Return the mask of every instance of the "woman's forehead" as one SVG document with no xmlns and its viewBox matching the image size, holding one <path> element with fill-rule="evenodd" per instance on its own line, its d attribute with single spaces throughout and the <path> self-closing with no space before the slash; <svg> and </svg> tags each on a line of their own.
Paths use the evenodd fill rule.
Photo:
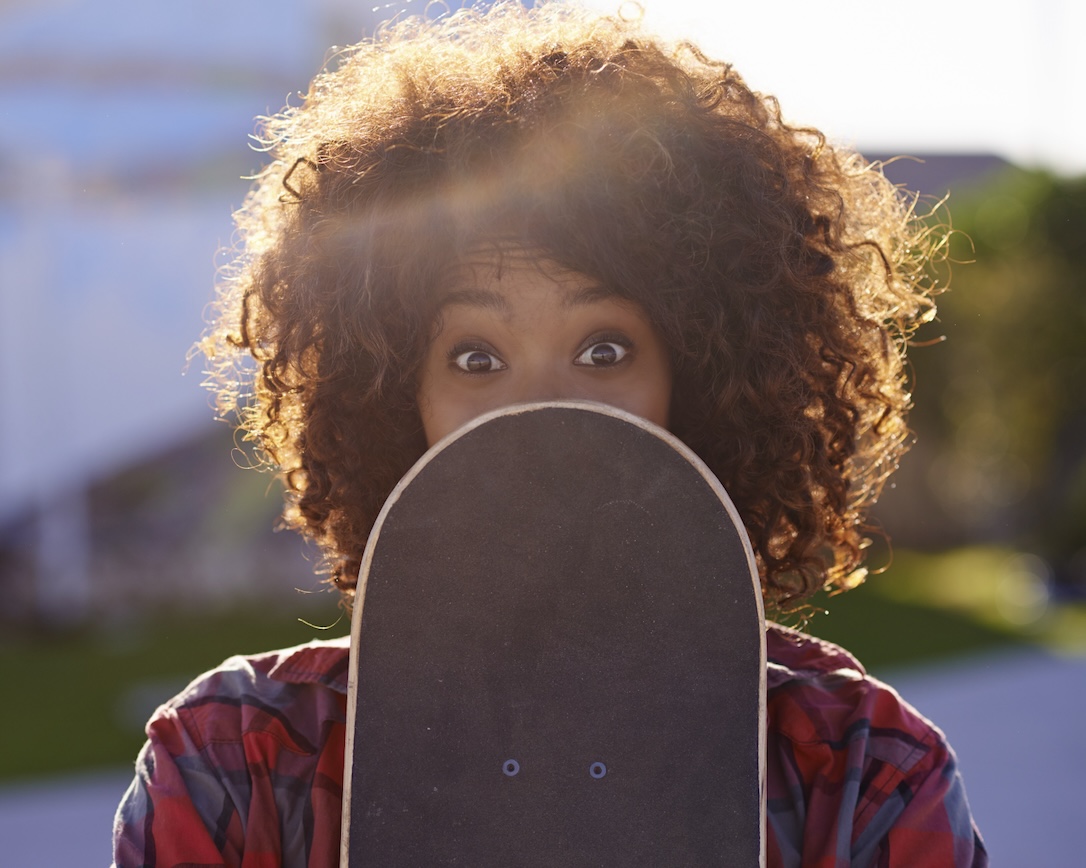
<svg viewBox="0 0 1086 868">
<path fill-rule="evenodd" d="M 440 303 L 450 296 L 487 288 L 499 290 L 527 283 L 548 283 L 574 294 L 581 300 L 614 296 L 620 294 L 594 277 L 560 263 L 552 255 L 542 249 L 511 242 L 501 242 L 475 246 L 450 264 L 436 292 Z"/>
<path fill-rule="evenodd" d="M 541 247 L 514 240 L 497 239 L 472 245 L 450 264 L 452 275 L 470 280 L 485 276 L 489 279 L 499 279 L 508 272 L 533 270 L 552 276 L 571 271 L 558 264 L 552 254 Z"/>
<path fill-rule="evenodd" d="M 437 287 L 435 294 L 435 326 L 439 328 L 449 312 L 458 310 L 471 317 L 480 312 L 508 319 L 520 318 L 540 303 L 564 316 L 583 312 L 621 309 L 648 323 L 649 319 L 642 306 L 601 281 L 558 263 L 538 249 L 508 245 L 498 249 L 483 246 L 457 261 Z"/>
</svg>

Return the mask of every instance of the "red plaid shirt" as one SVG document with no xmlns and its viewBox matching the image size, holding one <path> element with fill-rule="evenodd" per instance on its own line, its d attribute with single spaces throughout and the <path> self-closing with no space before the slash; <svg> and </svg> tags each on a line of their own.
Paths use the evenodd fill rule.
<svg viewBox="0 0 1086 868">
<path fill-rule="evenodd" d="M 136 778 L 119 808 L 114 829 L 115 866 L 241 866 L 249 868 L 338 866 L 345 727 L 347 643 L 343 640 L 226 661 L 156 712 L 148 726 L 149 741 L 138 758 Z M 840 866 L 986 866 L 987 856 L 969 810 L 955 758 L 942 735 L 887 686 L 867 676 L 857 662 L 839 647 L 772 624 L 768 630 L 767 865 L 824 868 Z"/>
</svg>

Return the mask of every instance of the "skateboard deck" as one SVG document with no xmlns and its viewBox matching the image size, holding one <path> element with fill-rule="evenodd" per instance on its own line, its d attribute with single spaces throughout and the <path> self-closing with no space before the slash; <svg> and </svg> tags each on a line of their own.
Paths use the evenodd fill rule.
<svg viewBox="0 0 1086 868">
<path fill-rule="evenodd" d="M 753 866 L 764 864 L 765 640 L 760 586 L 753 554 L 737 512 L 718 481 L 693 453 L 666 431 L 619 410 L 581 401 L 512 407 L 477 419 L 431 448 L 394 489 L 375 525 L 362 562 L 352 626 L 341 864 L 352 866 Z"/>
</svg>

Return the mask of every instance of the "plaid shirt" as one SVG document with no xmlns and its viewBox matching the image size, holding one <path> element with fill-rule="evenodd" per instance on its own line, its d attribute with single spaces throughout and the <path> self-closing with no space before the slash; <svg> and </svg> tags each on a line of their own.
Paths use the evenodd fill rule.
<svg viewBox="0 0 1086 868">
<path fill-rule="evenodd" d="M 201 678 L 155 714 L 148 726 L 149 741 L 138 758 L 136 778 L 119 807 L 114 829 L 115 865 L 124 868 L 139 866 L 338 866 L 345 729 L 347 643 L 342 640 L 250 657 L 236 657 Z M 839 647 L 772 624 L 768 630 L 767 865 L 824 868 L 840 866 L 986 866 L 989 861 L 972 819 L 955 759 L 942 734 L 885 685 L 865 675 L 859 664 Z"/>
</svg>

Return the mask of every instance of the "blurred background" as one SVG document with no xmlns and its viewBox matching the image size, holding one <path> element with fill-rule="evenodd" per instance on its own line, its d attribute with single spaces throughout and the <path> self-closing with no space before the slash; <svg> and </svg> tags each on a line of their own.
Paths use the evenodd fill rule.
<svg viewBox="0 0 1086 868">
<path fill-rule="evenodd" d="M 187 361 L 231 237 L 231 218 L 263 156 L 251 147 L 254 118 L 296 103 L 334 45 L 354 42 L 393 14 L 425 11 L 415 0 L 376 6 L 344 0 L 194 0 L 178 5 L 125 0 L 0 0 L 0 687 L 0 850 L 16 864 L 73 864 L 108 860 L 108 824 L 155 706 L 223 657 L 348 633 L 336 600 L 313 575 L 313 555 L 291 534 L 273 532 L 280 496 L 271 476 L 248 469 L 228 427 L 213 420 L 198 358 Z M 872 565 L 887 568 L 855 592 L 819 602 L 805 629 L 845 645 L 945 729 L 959 753 L 976 816 L 999 865 L 1078 864 L 1075 835 L 1086 814 L 1077 786 L 1086 766 L 1086 415 L 1086 68 L 1073 46 L 1086 30 L 1086 7 L 1075 0 L 921 0 L 897 4 L 646 0 L 648 26 L 671 36 L 695 36 L 707 53 L 731 59 L 754 87 L 778 95 L 787 120 L 818 127 L 872 159 L 888 160 L 887 176 L 922 195 L 918 206 L 960 229 L 951 246 L 952 289 L 914 352 L 916 442 L 877 510 L 894 548 L 876 547 Z"/>
</svg>

